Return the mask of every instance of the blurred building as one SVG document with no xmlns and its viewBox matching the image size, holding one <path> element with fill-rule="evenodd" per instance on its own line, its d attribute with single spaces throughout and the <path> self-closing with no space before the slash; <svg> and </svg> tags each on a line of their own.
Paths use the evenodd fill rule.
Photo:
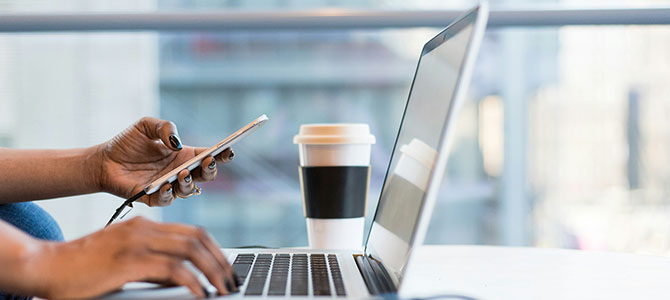
<svg viewBox="0 0 670 300">
<path fill-rule="evenodd" d="M 421 46 L 439 29 L 433 28 L 347 31 L 338 30 L 187 32 L 60 33 L 0 34 L 0 146 L 19 148 L 57 148 L 90 146 L 112 137 L 141 116 L 152 115 L 175 121 L 185 143 L 203 146 L 212 144 L 262 113 L 268 113 L 272 122 L 239 144 L 234 162 L 222 167 L 217 181 L 203 185 L 205 193 L 160 209 L 138 206 L 139 213 L 169 221 L 187 222 L 207 227 L 224 246 L 260 245 L 273 246 L 299 246 L 307 244 L 298 181 L 298 155 L 292 139 L 300 124 L 318 122 L 368 122 L 377 138 L 372 157 L 372 180 L 367 215 L 372 216 Z M 670 158 L 669 88 L 670 68 L 670 32 L 667 26 L 567 26 L 552 28 L 521 27 L 488 29 L 466 105 L 459 117 L 455 143 L 427 239 L 431 243 L 524 245 L 665 254 L 670 252 L 669 208 Z M 9 12 L 189 10 L 193 9 L 274 10 L 334 8 L 389 9 L 442 9 L 467 7 L 471 2 L 418 1 L 406 2 L 380 1 L 69 1 L 0 1 L 0 10 Z M 39 202 L 61 223 L 67 238 L 75 238 L 101 228 L 121 198 L 98 194 Z M 507 2 L 493 1 L 494 8 Z M 518 5 L 535 5 L 536 0 Z"/>
<path fill-rule="evenodd" d="M 298 180 L 298 154 L 292 139 L 300 124 L 319 122 L 369 122 L 378 142 L 373 148 L 373 174 L 369 199 L 369 217 L 373 214 L 421 47 L 440 29 L 426 29 L 357 31 L 266 31 L 182 34 L 163 34 L 160 38 L 160 83 L 161 117 L 176 121 L 187 142 L 204 145 L 211 144 L 262 113 L 268 113 L 271 120 L 267 126 L 239 145 L 236 161 L 224 168 L 223 179 L 204 186 L 208 192 L 197 199 L 181 201 L 164 210 L 166 220 L 194 223 L 207 227 L 224 245 L 245 245 L 290 246 L 303 245 L 307 243 Z M 469 102 L 460 117 L 457 142 L 448 166 L 449 175 L 438 203 L 427 241 L 431 243 L 499 243 L 530 242 L 529 222 L 520 222 L 513 218 L 526 209 L 502 216 L 499 202 L 509 201 L 498 193 L 500 173 L 487 175 L 480 143 L 480 103 L 490 94 L 527 97 L 532 89 L 556 78 L 554 59 L 557 49 L 556 32 L 528 33 L 492 32 L 488 33 Z M 214 8 L 282 10 L 304 8 L 296 2 L 274 2 L 267 4 L 231 2 Z M 507 79 L 508 74 L 499 71 L 511 57 L 520 63 L 516 72 L 523 75 L 516 80 Z M 486 136 L 502 142 L 502 117 L 496 122 L 487 122 Z M 161 9 L 189 9 L 193 3 L 161 2 Z M 524 186 L 510 186 L 514 191 L 521 189 L 519 202 L 531 205 Z M 502 154 L 502 146 L 489 144 L 487 149 L 494 156 Z M 357 7 L 379 8 L 380 2 L 357 2 Z M 501 115 L 503 106 L 489 106 L 487 113 Z M 385 6 L 390 9 L 415 9 L 423 7 L 418 4 L 414 6 Z M 528 38 L 539 38 L 547 44 L 528 42 Z M 505 240 L 504 232 L 515 232 L 509 242 Z M 434 8 L 445 4 L 425 1 Z M 499 47 L 509 47 L 502 54 Z M 522 149 L 526 144 L 514 145 Z"/>
</svg>

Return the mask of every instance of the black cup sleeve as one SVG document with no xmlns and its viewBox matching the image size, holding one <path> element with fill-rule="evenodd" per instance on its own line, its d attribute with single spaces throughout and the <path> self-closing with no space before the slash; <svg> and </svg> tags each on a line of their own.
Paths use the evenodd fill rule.
<svg viewBox="0 0 670 300">
<path fill-rule="evenodd" d="M 300 167 L 300 176 L 301 188 L 303 195 L 303 205 L 305 217 L 314 218 L 350 218 L 363 217 L 365 213 L 369 182 L 370 166 L 320 166 L 318 167 Z"/>
</svg>

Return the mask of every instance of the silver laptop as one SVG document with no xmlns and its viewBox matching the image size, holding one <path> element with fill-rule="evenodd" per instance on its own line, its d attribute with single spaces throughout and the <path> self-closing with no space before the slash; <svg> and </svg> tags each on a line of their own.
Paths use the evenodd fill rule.
<svg viewBox="0 0 670 300">
<path fill-rule="evenodd" d="M 287 250 L 256 250 L 224 249 L 243 283 L 236 297 L 345 297 L 358 298 L 397 292 L 402 286 L 403 278 L 415 247 L 422 244 L 445 169 L 448 156 L 448 145 L 456 116 L 467 89 L 478 50 L 485 28 L 488 12 L 484 4 L 469 11 L 425 44 L 423 48 L 392 155 L 378 205 L 364 250 L 359 252 L 345 251 Z"/>
<path fill-rule="evenodd" d="M 362 251 L 327 251 L 292 249 L 223 249 L 241 281 L 240 292 L 224 297 L 259 297 L 263 298 L 284 297 L 332 297 L 365 298 L 379 295 L 397 293 L 401 289 L 407 266 L 411 264 L 413 250 L 423 242 L 447 162 L 450 137 L 454 130 L 453 125 L 469 84 L 474 64 L 487 22 L 488 9 L 485 3 L 470 10 L 426 43 L 423 47 L 390 161 L 380 198 L 367 241 Z M 190 295 L 185 287 L 178 288 L 144 289 L 130 289 L 104 297 L 118 299 L 178 299 Z"/>
</svg>

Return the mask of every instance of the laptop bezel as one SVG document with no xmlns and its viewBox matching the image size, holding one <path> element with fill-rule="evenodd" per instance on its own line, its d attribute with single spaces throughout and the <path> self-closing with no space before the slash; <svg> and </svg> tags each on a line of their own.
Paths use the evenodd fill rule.
<svg viewBox="0 0 670 300">
<path fill-rule="evenodd" d="M 454 114 L 457 107 L 461 106 L 471 78 L 478 51 L 486 26 L 488 18 L 488 5 L 485 1 L 464 13 L 452 23 L 426 43 L 423 48 L 417 64 L 398 132 L 387 168 L 382 187 L 385 186 L 391 172 L 391 165 L 405 117 L 411 98 L 416 78 L 423 56 L 439 46 L 466 26 L 473 25 L 473 30 L 466 47 L 464 59 L 458 74 L 454 91 L 451 98 L 452 102 L 448 109 L 446 120 L 440 136 L 438 154 L 434 168 L 429 177 L 425 195 L 422 202 L 416 224 L 410 241 L 405 263 L 398 276 L 394 274 L 392 276 L 397 289 L 401 288 L 403 279 L 411 262 L 415 248 L 423 243 L 427 229 L 429 225 L 433 209 L 445 171 L 452 138 L 455 119 Z M 378 203 L 370 228 L 370 232 L 365 243 L 364 254 L 384 263 L 380 256 L 368 247 L 372 237 L 372 230 L 380 207 Z M 381 201 L 382 193 L 379 198 Z"/>
</svg>

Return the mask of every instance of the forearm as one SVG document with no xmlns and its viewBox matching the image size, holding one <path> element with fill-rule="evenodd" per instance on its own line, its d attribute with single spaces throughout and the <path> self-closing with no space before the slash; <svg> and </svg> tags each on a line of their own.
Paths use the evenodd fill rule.
<svg viewBox="0 0 670 300">
<path fill-rule="evenodd" d="M 97 192 L 101 191 L 98 181 L 100 161 L 98 154 L 97 147 L 61 150 L 23 150 L 0 148 L 0 203 L 6 203 L 55 198 Z"/>
<path fill-rule="evenodd" d="M 0 220 L 0 266 L 2 266 L 2 272 L 0 272 L 0 291 L 25 296 L 44 296 L 46 292 L 46 287 L 43 280 L 36 279 L 36 274 L 40 273 L 39 267 L 35 263 L 37 258 L 43 249 L 49 242 L 41 241 L 31 237 L 12 226 Z"/>
</svg>

